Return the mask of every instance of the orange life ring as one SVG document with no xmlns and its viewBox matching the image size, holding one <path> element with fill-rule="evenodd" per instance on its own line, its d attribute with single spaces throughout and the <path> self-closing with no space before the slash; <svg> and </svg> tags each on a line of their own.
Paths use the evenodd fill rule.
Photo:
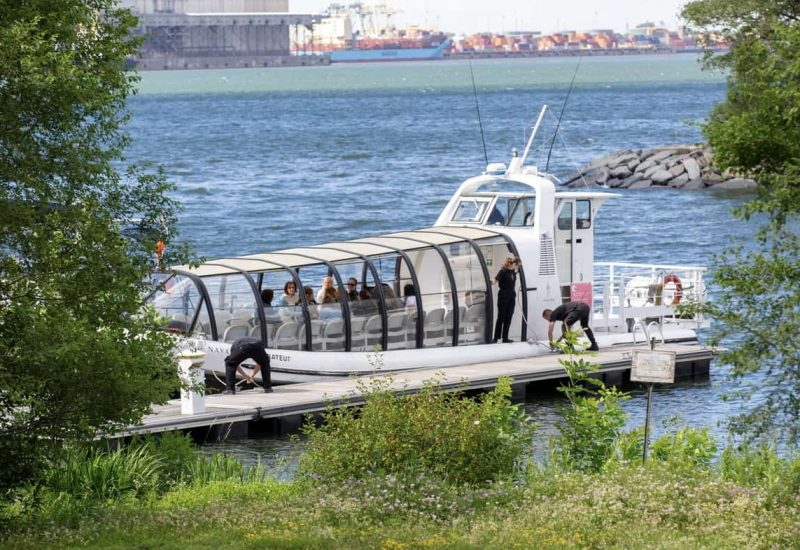
<svg viewBox="0 0 800 550">
<path fill-rule="evenodd" d="M 664 305 L 675 305 L 679 304 L 682 298 L 682 292 L 683 288 L 682 283 L 680 279 L 677 275 L 673 274 L 669 274 L 664 277 L 663 282 L 664 287 L 669 283 L 674 283 L 675 287 L 675 291 L 672 302 L 669 304 Z"/>
</svg>

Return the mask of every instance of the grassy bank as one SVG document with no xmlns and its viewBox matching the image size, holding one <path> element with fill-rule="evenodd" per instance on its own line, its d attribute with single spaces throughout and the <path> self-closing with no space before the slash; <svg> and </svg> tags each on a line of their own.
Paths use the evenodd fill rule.
<svg viewBox="0 0 800 550">
<path fill-rule="evenodd" d="M 800 458 L 780 457 L 769 446 L 718 452 L 707 431 L 684 428 L 655 440 L 647 467 L 641 467 L 642 430 L 624 432 L 620 403 L 627 395 L 587 379 L 592 367 L 581 360 L 565 364 L 571 382 L 563 388 L 569 403 L 548 457 L 541 463 L 533 463 L 528 452 L 535 425 L 510 400 L 510 382 L 502 379 L 494 390 L 474 398 L 438 392 L 434 382 L 412 397 L 400 397 L 380 383 L 370 390 L 363 408 L 330 410 L 321 426 L 309 421 L 303 430 L 306 440 L 294 481 L 276 481 L 263 466 L 246 467 L 229 456 L 199 457 L 188 438 L 175 434 L 134 441 L 122 448 L 69 447 L 50 461 L 37 478 L 7 494 L 0 501 L 0 546 L 11 548 L 549 548 L 743 548 L 800 548 Z"/>
<path fill-rule="evenodd" d="M 311 486 L 301 482 L 214 482 L 202 485 L 179 487 L 149 502 L 134 502 L 92 509 L 70 526 L 36 522 L 10 536 L 4 543 L 8 548 L 220 548 L 559 548 L 568 547 L 735 548 L 800 547 L 800 503 L 795 500 L 775 501 L 764 488 L 747 487 L 724 481 L 716 474 L 688 475 L 661 465 L 649 468 L 625 468 L 602 474 L 538 472 L 517 483 L 496 483 L 480 488 L 456 487 L 424 480 L 413 486 L 388 478 L 334 486 Z"/>
</svg>

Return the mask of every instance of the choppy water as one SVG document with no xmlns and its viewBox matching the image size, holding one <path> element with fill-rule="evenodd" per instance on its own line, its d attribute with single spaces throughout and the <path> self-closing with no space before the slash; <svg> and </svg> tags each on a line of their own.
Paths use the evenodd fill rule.
<svg viewBox="0 0 800 550">
<path fill-rule="evenodd" d="M 209 257 L 229 256 L 431 225 L 461 181 L 483 170 L 484 155 L 467 61 L 434 62 L 264 69 L 146 73 L 130 105 L 133 116 L 128 128 L 135 139 L 128 158 L 163 163 L 186 208 L 181 219 L 182 234 L 195 244 L 199 254 Z M 587 160 L 615 150 L 701 141 L 699 124 L 725 93 L 724 77 L 703 73 L 694 55 L 583 58 L 561 123 L 565 145 L 558 139 L 549 169 L 562 177 Z M 734 239 L 747 239 L 752 229 L 733 219 L 729 211 L 745 199 L 739 194 L 659 190 L 626 192 L 603 207 L 597 221 L 598 260 L 703 264 Z M 525 135 L 543 103 L 559 112 L 578 59 L 475 60 L 473 65 L 489 160 L 508 162 L 512 147 L 523 148 Z M 708 379 L 683 382 L 657 391 L 653 409 L 658 423 L 678 412 L 686 423 L 709 426 L 723 438 L 722 422 L 739 411 L 740 402 L 721 399 L 729 387 L 725 368 L 717 365 Z M 548 431 L 556 421 L 556 396 L 546 395 L 529 400 L 528 409 Z M 249 442 L 239 449 L 246 456 L 283 454 L 286 444 L 282 441 Z M 641 392 L 626 405 L 634 423 L 641 423 L 645 408 Z"/>
</svg>

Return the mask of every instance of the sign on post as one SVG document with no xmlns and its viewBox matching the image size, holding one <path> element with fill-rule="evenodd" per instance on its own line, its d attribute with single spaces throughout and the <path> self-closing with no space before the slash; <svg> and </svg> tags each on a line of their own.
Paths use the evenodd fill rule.
<svg viewBox="0 0 800 550">
<path fill-rule="evenodd" d="M 643 465 L 646 461 L 648 448 L 650 416 L 653 384 L 674 384 L 675 370 L 675 361 L 676 353 L 671 351 L 658 351 L 652 350 L 633 350 L 630 379 L 633 382 L 641 382 L 647 384 L 647 397 L 643 449 Z M 655 338 L 651 342 L 651 347 L 655 348 Z"/>
<path fill-rule="evenodd" d="M 675 363 L 676 353 L 672 351 L 663 351 L 633 350 L 630 379 L 633 382 L 669 384 L 674 383 L 675 373 Z"/>
</svg>

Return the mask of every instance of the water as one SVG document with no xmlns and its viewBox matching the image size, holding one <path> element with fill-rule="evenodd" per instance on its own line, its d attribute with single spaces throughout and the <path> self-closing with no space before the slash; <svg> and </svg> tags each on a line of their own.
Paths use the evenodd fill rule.
<svg viewBox="0 0 800 550">
<path fill-rule="evenodd" d="M 133 116 L 128 128 L 135 139 L 128 158 L 162 163 L 185 208 L 180 223 L 182 235 L 194 244 L 199 254 L 210 258 L 245 254 L 431 225 L 461 181 L 483 170 L 484 154 L 467 61 L 263 69 L 145 73 L 130 106 Z M 562 121 L 563 141 L 557 140 L 549 170 L 563 177 L 594 157 L 625 148 L 639 148 L 702 141 L 699 125 L 726 90 L 723 75 L 702 73 L 695 55 L 583 58 Z M 747 198 L 742 195 L 703 191 L 621 191 L 623 197 L 606 203 L 596 222 L 598 259 L 709 265 L 712 254 L 738 239 L 747 240 L 753 228 L 732 219 L 731 209 Z M 512 147 L 520 148 L 542 104 L 550 104 L 558 114 L 578 62 L 577 58 L 551 59 L 475 60 L 473 64 L 489 162 L 508 162 Z M 653 407 L 657 425 L 679 411 L 684 422 L 710 427 L 721 438 L 725 432 L 721 424 L 742 407 L 738 401 L 721 399 L 729 387 L 726 368 L 716 365 L 709 379 L 683 382 L 657 390 Z M 547 432 L 553 429 L 557 396 L 547 395 L 533 399 L 526 405 Z M 280 440 L 244 443 L 239 452 L 249 460 L 281 455 L 287 446 Z M 641 424 L 644 412 L 643 393 L 637 392 L 626 406 L 634 424 Z M 556 120 L 549 116 L 545 123 L 552 129 Z"/>
</svg>

